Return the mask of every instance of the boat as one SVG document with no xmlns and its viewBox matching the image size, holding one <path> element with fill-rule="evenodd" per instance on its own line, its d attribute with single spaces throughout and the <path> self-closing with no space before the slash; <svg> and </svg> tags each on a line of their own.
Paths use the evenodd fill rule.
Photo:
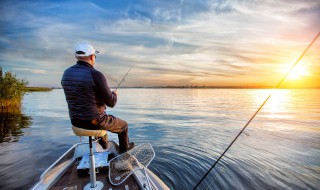
<svg viewBox="0 0 320 190">
<path fill-rule="evenodd" d="M 74 145 L 67 151 L 47 169 L 41 174 L 39 181 L 30 190 L 59 190 L 100 189 L 112 190 L 121 189 L 129 190 L 131 189 L 162 190 L 168 190 L 169 188 L 151 171 L 147 167 L 155 156 L 154 151 L 150 143 L 143 143 L 122 154 L 118 154 L 118 145 L 113 141 L 108 141 L 108 145 L 106 149 L 103 149 L 99 143 L 90 138 L 88 143 L 81 142 Z M 91 151 L 93 151 L 93 161 L 91 158 Z"/>
</svg>

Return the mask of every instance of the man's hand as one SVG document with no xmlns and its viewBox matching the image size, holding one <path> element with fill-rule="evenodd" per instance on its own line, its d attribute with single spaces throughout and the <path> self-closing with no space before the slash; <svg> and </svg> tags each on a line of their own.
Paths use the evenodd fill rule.
<svg viewBox="0 0 320 190">
<path fill-rule="evenodd" d="M 118 95 L 118 90 L 114 90 L 113 93 L 116 93 L 114 94 Z"/>
</svg>

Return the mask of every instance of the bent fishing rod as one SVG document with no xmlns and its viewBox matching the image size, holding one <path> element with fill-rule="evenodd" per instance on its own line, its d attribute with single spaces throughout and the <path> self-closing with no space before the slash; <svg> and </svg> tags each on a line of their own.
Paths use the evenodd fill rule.
<svg viewBox="0 0 320 190">
<path fill-rule="evenodd" d="M 256 111 L 251 117 L 242 129 L 229 145 L 225 150 L 215 162 L 207 172 L 201 179 L 194 188 L 193 190 L 195 190 L 201 183 L 206 177 L 210 172 L 217 164 L 220 160 L 234 143 L 246 128 L 251 122 L 258 113 L 264 106 L 270 98 L 272 96 L 272 92 L 280 87 L 281 85 L 290 73 L 296 66 L 304 56 L 309 49 L 317 39 L 320 35 L 320 31 L 307 47 L 296 61 L 287 72 L 275 87 L 274 87 L 269 95 L 260 106 Z"/>
<path fill-rule="evenodd" d="M 135 65 L 133 64 L 129 69 L 122 79 L 118 85 L 115 90 L 117 90 L 120 86 L 124 80 L 125 78 L 133 67 Z"/>
</svg>

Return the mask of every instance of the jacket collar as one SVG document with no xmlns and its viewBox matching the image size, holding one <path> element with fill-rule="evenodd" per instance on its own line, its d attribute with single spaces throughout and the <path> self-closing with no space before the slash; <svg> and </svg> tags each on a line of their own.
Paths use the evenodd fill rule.
<svg viewBox="0 0 320 190">
<path fill-rule="evenodd" d="M 83 65 L 91 68 L 94 68 L 92 65 L 84 61 L 77 61 L 77 64 Z"/>
</svg>

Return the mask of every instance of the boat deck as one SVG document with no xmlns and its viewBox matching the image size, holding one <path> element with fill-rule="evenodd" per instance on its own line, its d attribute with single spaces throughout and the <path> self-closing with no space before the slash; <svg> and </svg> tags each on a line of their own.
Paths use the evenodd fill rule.
<svg viewBox="0 0 320 190">
<path fill-rule="evenodd" d="M 60 180 L 53 185 L 50 189 L 51 190 L 62 190 L 65 188 L 69 190 L 70 189 L 83 189 L 89 182 L 90 184 L 90 178 L 89 173 L 87 176 L 81 177 L 78 176 L 77 167 L 77 163 L 76 163 L 66 171 L 60 179 Z M 120 189 L 122 190 L 126 189 L 135 190 L 140 190 L 139 186 L 136 181 L 134 177 L 131 175 L 126 181 L 121 184 L 117 186 L 110 184 L 108 176 L 108 172 L 103 172 L 105 173 L 99 173 L 96 175 L 97 181 L 101 181 L 104 185 L 103 190 L 111 190 L 109 189 L 116 190 Z M 125 186 L 128 186 L 127 189 Z"/>
</svg>

